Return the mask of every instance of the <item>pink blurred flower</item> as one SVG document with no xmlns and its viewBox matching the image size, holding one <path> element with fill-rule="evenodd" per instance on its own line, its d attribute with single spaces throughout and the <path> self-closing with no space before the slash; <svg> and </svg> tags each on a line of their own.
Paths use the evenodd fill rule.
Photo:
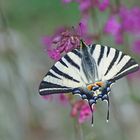
<svg viewBox="0 0 140 140">
<path fill-rule="evenodd" d="M 45 50 L 48 53 L 49 57 L 57 61 L 58 60 L 60 59 L 63 52 L 67 52 L 66 53 L 80 46 L 80 39 L 82 39 L 87 43 L 91 42 L 92 40 L 92 39 L 88 34 L 88 17 L 83 17 L 85 18 L 82 18 L 79 25 L 75 28 L 61 28 L 57 31 L 55 33 L 53 36 L 44 36 L 42 39 L 42 43 L 45 47 L 44 51 Z"/>
<path fill-rule="evenodd" d="M 121 33 L 116 34 L 116 36 L 114 36 L 114 37 L 116 44 L 122 44 L 123 42 L 123 33 L 119 32 Z"/>
<path fill-rule="evenodd" d="M 127 74 L 127 77 L 129 80 L 138 79 L 140 78 L 140 68 L 137 72 L 129 74 L 128 76 Z"/>
<path fill-rule="evenodd" d="M 72 2 L 72 0 L 62 0 L 63 3 L 68 3 Z"/>
<path fill-rule="evenodd" d="M 100 11 L 104 11 L 108 8 L 110 4 L 110 0 L 96 0 L 97 2 L 97 6 Z"/>
<path fill-rule="evenodd" d="M 45 52 L 48 53 L 48 54 L 50 58 L 55 60 L 56 61 L 60 59 L 61 58 L 61 54 L 60 50 L 55 47 L 56 46 L 55 43 L 56 42 L 60 40 L 60 34 L 59 36 L 60 33 L 65 31 L 65 28 L 61 28 L 57 30 L 54 35 L 50 36 L 46 36 L 42 37 L 42 41 L 41 39 L 43 45 L 45 46 L 44 49 Z"/>
<path fill-rule="evenodd" d="M 54 99 L 58 99 L 56 100 L 60 101 L 60 103 L 65 104 L 69 101 L 68 97 L 64 94 L 56 94 L 59 96 L 47 95 L 41 97 L 46 100 L 51 101 Z M 56 97 L 58 98 L 55 98 Z"/>
<path fill-rule="evenodd" d="M 107 33 L 111 33 L 109 34 L 115 35 L 119 33 L 121 29 L 121 25 L 117 20 L 115 16 L 111 16 L 111 18 L 110 16 L 106 24 L 105 25 L 105 29 L 103 30 Z"/>
<path fill-rule="evenodd" d="M 79 34 L 75 32 L 75 31 L 71 29 L 71 30 L 67 28 L 66 28 L 62 30 L 61 29 L 58 33 L 57 31 L 54 36 L 49 37 L 47 36 L 43 37 L 42 41 L 46 48 L 45 47 L 45 51 L 49 52 L 48 53 L 49 57 L 57 61 L 58 60 L 61 58 L 61 54 L 64 52 L 68 52 L 73 49 L 78 47 L 80 43 L 80 38 Z"/>
<path fill-rule="evenodd" d="M 92 114 L 90 113 L 92 113 L 90 109 L 88 104 L 84 104 L 84 106 L 83 104 L 79 113 L 79 120 L 78 118 L 79 123 L 82 123 L 88 119 L 90 119 Z"/>
<path fill-rule="evenodd" d="M 104 32 L 109 34 L 113 36 L 115 40 L 115 41 L 117 44 L 121 44 L 123 42 L 122 27 L 120 22 L 118 21 L 116 16 L 115 15 L 110 17 L 109 18 L 104 27 Z"/>
<path fill-rule="evenodd" d="M 140 40 L 136 40 L 136 42 L 135 40 L 132 47 L 132 51 L 135 53 L 140 54 Z"/>
<path fill-rule="evenodd" d="M 94 1 L 92 0 L 76 0 L 79 4 L 79 9 L 83 12 L 87 11 L 91 8 L 92 8 L 94 4 L 93 5 Z"/>
<path fill-rule="evenodd" d="M 88 26 L 89 16 L 88 15 L 84 15 L 81 19 L 79 24 L 76 28 L 78 33 L 79 33 L 81 37 L 85 37 L 85 33 L 87 36 L 88 32 Z"/>
<path fill-rule="evenodd" d="M 120 15 L 122 22 L 123 29 L 126 31 L 136 33 L 140 33 L 140 9 L 139 7 L 135 7 L 131 9 L 125 8 L 127 7 L 122 7 L 120 10 Z"/>
<path fill-rule="evenodd" d="M 79 3 L 79 8 L 81 12 L 86 13 L 91 9 L 97 7 L 100 11 L 104 11 L 105 10 L 109 7 L 110 1 L 111 0 L 75 0 L 75 2 Z M 64 3 L 68 3 L 72 1 L 73 0 L 63 0 Z"/>
<path fill-rule="evenodd" d="M 78 117 L 78 122 L 81 123 L 82 123 L 88 119 L 91 118 L 92 114 L 92 113 L 89 106 L 85 101 L 81 100 L 79 101 L 78 101 L 74 104 L 72 108 L 71 115 L 73 117 Z"/>
<path fill-rule="evenodd" d="M 61 55 L 59 50 L 58 49 L 54 49 L 52 50 L 48 50 L 48 53 L 49 57 L 57 61 L 61 58 Z"/>
<path fill-rule="evenodd" d="M 69 99 L 68 98 L 65 94 L 60 94 L 59 97 L 60 104 L 61 102 L 64 106 L 67 102 L 68 104 Z"/>
<path fill-rule="evenodd" d="M 44 95 L 46 96 L 41 96 L 43 99 L 51 101 L 53 98 L 53 96 L 51 95 Z"/>
</svg>

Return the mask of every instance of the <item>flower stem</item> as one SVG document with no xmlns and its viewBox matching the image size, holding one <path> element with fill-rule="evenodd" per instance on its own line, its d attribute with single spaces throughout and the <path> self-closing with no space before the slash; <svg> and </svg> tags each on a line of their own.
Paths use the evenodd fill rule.
<svg viewBox="0 0 140 140">
<path fill-rule="evenodd" d="M 81 126 L 81 123 L 80 125 L 77 118 L 74 119 L 74 123 L 75 135 L 75 139 L 78 140 L 84 140 L 83 130 Z"/>
</svg>

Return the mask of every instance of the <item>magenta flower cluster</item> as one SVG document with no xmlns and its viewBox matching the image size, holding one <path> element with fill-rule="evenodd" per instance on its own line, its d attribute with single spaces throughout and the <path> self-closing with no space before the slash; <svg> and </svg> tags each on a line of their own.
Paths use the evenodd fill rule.
<svg viewBox="0 0 140 140">
<path fill-rule="evenodd" d="M 100 11 L 102 11 L 106 10 L 109 6 L 110 2 L 109 4 L 109 0 L 63 0 L 64 3 L 69 3 L 73 1 L 78 3 L 79 4 L 79 8 L 81 12 L 86 12 L 90 10 L 92 10 L 92 9 L 97 7 Z"/>
<path fill-rule="evenodd" d="M 56 31 L 53 36 L 46 36 L 42 37 L 42 42 L 44 46 L 45 46 L 44 51 L 47 52 L 50 58 L 55 60 L 56 61 L 60 59 L 62 54 L 71 51 L 71 50 L 76 48 L 79 47 L 80 43 L 80 39 L 83 39 L 84 37 L 84 41 L 88 44 L 92 43 L 92 37 L 89 35 L 88 34 L 87 22 L 86 18 L 82 18 L 80 22 L 76 28 L 61 28 Z"/>
<path fill-rule="evenodd" d="M 75 48 L 79 46 L 80 42 L 80 37 L 78 33 L 79 32 L 73 31 L 71 28 L 71 30 L 67 28 L 64 28 L 60 29 L 56 32 L 54 36 L 47 36 L 43 37 L 42 42 L 43 40 L 43 43 L 47 48 L 44 49 L 48 52 L 49 57 L 57 61 L 58 60 L 61 58 L 61 53 L 66 52 L 68 52 Z"/>
<path fill-rule="evenodd" d="M 112 15 L 112 17 L 111 15 L 105 25 L 104 30 L 104 32 L 109 34 L 113 36 L 115 40 L 116 43 L 119 44 L 123 43 L 122 32 L 122 27 L 120 23 L 115 15 Z"/>
<path fill-rule="evenodd" d="M 73 104 L 71 114 L 72 117 L 77 117 L 78 118 L 78 122 L 81 123 L 82 123 L 87 120 L 91 118 L 92 114 L 92 113 L 89 106 L 85 101 L 81 100 L 74 103 L 76 104 Z M 95 110 L 93 107 L 93 112 Z"/>
<path fill-rule="evenodd" d="M 120 7 L 118 12 L 114 14 L 111 13 L 111 15 L 108 19 L 104 27 L 104 32 L 113 36 L 117 44 L 123 44 L 125 36 L 129 37 L 130 35 L 133 39 L 130 49 L 135 53 L 140 53 L 140 47 L 137 46 L 139 46 L 140 38 L 140 8 L 138 7 L 136 7 L 129 9 L 123 6 L 121 7 Z"/>
</svg>

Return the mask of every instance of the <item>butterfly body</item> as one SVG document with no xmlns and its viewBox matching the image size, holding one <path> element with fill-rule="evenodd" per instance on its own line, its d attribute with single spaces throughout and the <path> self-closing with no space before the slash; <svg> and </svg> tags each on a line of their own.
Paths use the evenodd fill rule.
<svg viewBox="0 0 140 140">
<path fill-rule="evenodd" d="M 99 45 L 100 44 L 86 45 L 82 40 L 81 42 L 81 46 L 77 49 L 75 49 L 70 52 L 69 52 L 57 62 L 52 67 L 46 75 L 40 85 L 39 90 L 40 95 L 47 95 L 51 94 L 68 93 L 78 94 L 80 95 L 82 99 L 87 100 L 92 112 L 93 105 L 96 104 L 98 99 L 104 100 L 107 101 L 108 105 L 108 109 L 107 120 L 109 119 L 109 94 L 111 90 L 111 86 L 115 83 L 115 81 L 125 76 L 130 73 L 137 71 L 139 69 L 139 65 L 135 62 L 135 60 L 128 55 L 127 55 L 116 49 L 105 46 Z"/>
<path fill-rule="evenodd" d="M 110 87 L 112 83 L 107 81 L 105 83 L 101 82 L 96 82 L 93 84 L 87 85 L 87 87 L 82 87 L 73 89 L 72 93 L 75 94 L 77 94 L 81 96 L 82 98 L 83 99 L 89 100 L 88 101 L 91 106 L 92 105 L 96 104 L 98 99 L 100 99 L 104 100 L 106 95 L 108 95 L 110 93 L 111 89 L 111 87 Z M 102 83 L 102 85 L 97 85 L 100 83 Z"/>
</svg>

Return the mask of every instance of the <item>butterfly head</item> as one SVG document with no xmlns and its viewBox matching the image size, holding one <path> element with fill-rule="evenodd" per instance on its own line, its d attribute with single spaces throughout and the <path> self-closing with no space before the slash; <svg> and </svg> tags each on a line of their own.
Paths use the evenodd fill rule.
<svg viewBox="0 0 140 140">
<path fill-rule="evenodd" d="M 87 46 L 85 42 L 81 39 L 80 40 L 80 47 L 83 48 Z"/>
</svg>

